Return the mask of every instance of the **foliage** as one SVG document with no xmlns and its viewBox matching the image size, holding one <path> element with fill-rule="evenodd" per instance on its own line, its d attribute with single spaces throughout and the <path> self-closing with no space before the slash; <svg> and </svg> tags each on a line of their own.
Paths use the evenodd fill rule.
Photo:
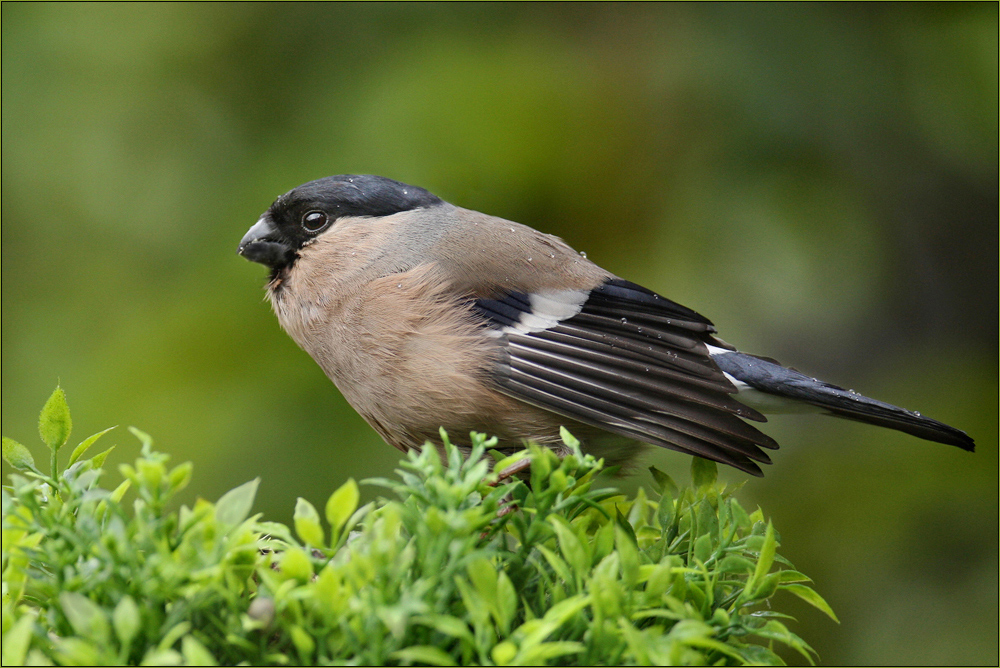
<svg viewBox="0 0 1000 668">
<path fill-rule="evenodd" d="M 770 609 L 771 598 L 783 589 L 834 615 L 827 605 L 777 553 L 778 535 L 759 510 L 748 514 L 715 478 L 715 465 L 696 458 L 692 468 L 695 487 L 680 489 L 664 473 L 651 469 L 658 492 L 654 500 L 641 489 L 633 499 L 593 486 L 602 462 L 581 453 L 571 434 L 562 434 L 573 453 L 562 459 L 539 445 L 490 465 L 484 454 L 492 442 L 476 435 L 468 458 L 445 440 L 445 461 L 430 447 L 403 460 L 396 480 L 369 481 L 392 490 L 398 500 L 382 500 L 359 507 L 358 485 L 351 479 L 330 496 L 323 513 L 299 498 L 292 528 L 250 514 L 258 481 L 235 488 L 213 504 L 204 500 L 169 511 L 169 500 L 191 480 L 191 465 L 167 466 L 168 456 L 153 451 L 149 437 L 133 428 L 143 447 L 134 464 L 119 467 L 125 480 L 110 492 L 99 485 L 107 450 L 87 460 L 81 457 L 106 431 L 83 440 L 60 471 L 54 455 L 68 440 L 71 422 L 63 393 L 58 387 L 40 415 L 40 434 L 53 456 L 49 475 L 39 472 L 28 449 L 4 437 L 3 457 L 20 471 L 3 491 L 3 664 L 220 664 L 565 665 L 782 663 L 771 647 L 778 642 L 811 657 L 811 648 L 781 621 L 785 616 Z M 496 472 L 524 458 L 530 459 L 528 482 L 515 478 L 499 480 Z"/>
</svg>

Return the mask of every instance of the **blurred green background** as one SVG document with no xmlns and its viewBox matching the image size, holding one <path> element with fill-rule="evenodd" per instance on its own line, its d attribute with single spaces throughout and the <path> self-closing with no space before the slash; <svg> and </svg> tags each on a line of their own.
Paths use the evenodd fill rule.
<svg viewBox="0 0 1000 668">
<path fill-rule="evenodd" d="M 75 420 L 74 442 L 111 424 L 135 425 L 153 434 L 160 448 L 196 465 L 190 494 L 213 498 L 249 478 L 263 476 L 258 506 L 271 519 L 288 521 L 298 494 L 319 503 L 348 477 L 388 475 L 399 457 L 354 413 L 314 363 L 280 329 L 263 298 L 265 270 L 236 256 L 237 241 L 276 196 L 307 180 L 338 173 L 376 173 L 422 186 L 450 201 L 556 233 L 603 266 L 708 315 L 729 342 L 878 398 L 924 412 L 968 431 L 980 446 L 975 455 L 892 432 L 817 416 L 777 417 L 765 428 L 783 444 L 764 480 L 751 479 L 740 494 L 746 505 L 761 504 L 784 536 L 782 553 L 814 578 L 843 623 L 786 600 L 801 622 L 792 626 L 831 664 L 996 664 L 998 657 L 998 83 L 998 4 L 847 5 L 23 4 L 2 4 L 2 433 L 34 447 L 36 414 L 58 379 L 68 393 Z M 689 457 L 657 451 L 646 459 L 686 481 Z M 134 458 L 139 445 L 121 428 L 105 439 L 118 445 L 113 461 Z M 620 486 L 649 484 L 643 468 Z"/>
</svg>

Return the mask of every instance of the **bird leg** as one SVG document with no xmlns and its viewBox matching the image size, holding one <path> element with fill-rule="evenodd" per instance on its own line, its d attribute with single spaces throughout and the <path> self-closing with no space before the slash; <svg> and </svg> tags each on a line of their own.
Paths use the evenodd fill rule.
<svg viewBox="0 0 1000 668">
<path fill-rule="evenodd" d="M 508 479 L 514 477 L 520 473 L 530 468 L 531 464 L 531 459 L 526 457 L 506 467 L 497 473 L 498 477 L 496 481 L 488 484 L 491 486 L 495 486 Z"/>
<path fill-rule="evenodd" d="M 504 481 L 515 477 L 531 467 L 531 458 L 524 458 L 506 467 L 497 473 L 497 480 L 487 484 L 493 488 Z M 513 498 L 512 494 L 507 494 L 501 500 L 501 507 L 497 514 L 497 519 L 515 511 L 517 508 L 513 502 Z"/>
</svg>

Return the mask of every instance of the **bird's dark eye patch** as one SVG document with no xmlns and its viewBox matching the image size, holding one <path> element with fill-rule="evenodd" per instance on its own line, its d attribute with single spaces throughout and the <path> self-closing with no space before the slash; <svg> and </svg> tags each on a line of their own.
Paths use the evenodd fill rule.
<svg viewBox="0 0 1000 668">
<path fill-rule="evenodd" d="M 329 223 L 329 216 L 324 211 L 312 210 L 304 214 L 301 219 L 302 228 L 309 233 L 316 233 L 327 227 Z"/>
</svg>

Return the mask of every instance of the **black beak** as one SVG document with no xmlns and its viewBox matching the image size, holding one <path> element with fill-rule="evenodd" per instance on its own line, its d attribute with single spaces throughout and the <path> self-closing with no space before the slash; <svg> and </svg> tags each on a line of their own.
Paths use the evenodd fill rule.
<svg viewBox="0 0 1000 668">
<path fill-rule="evenodd" d="M 238 247 L 238 253 L 250 261 L 257 262 L 276 270 L 288 265 L 294 257 L 294 249 L 285 241 L 281 238 L 278 231 L 266 216 L 262 216 L 248 231 L 241 240 Z"/>
</svg>

